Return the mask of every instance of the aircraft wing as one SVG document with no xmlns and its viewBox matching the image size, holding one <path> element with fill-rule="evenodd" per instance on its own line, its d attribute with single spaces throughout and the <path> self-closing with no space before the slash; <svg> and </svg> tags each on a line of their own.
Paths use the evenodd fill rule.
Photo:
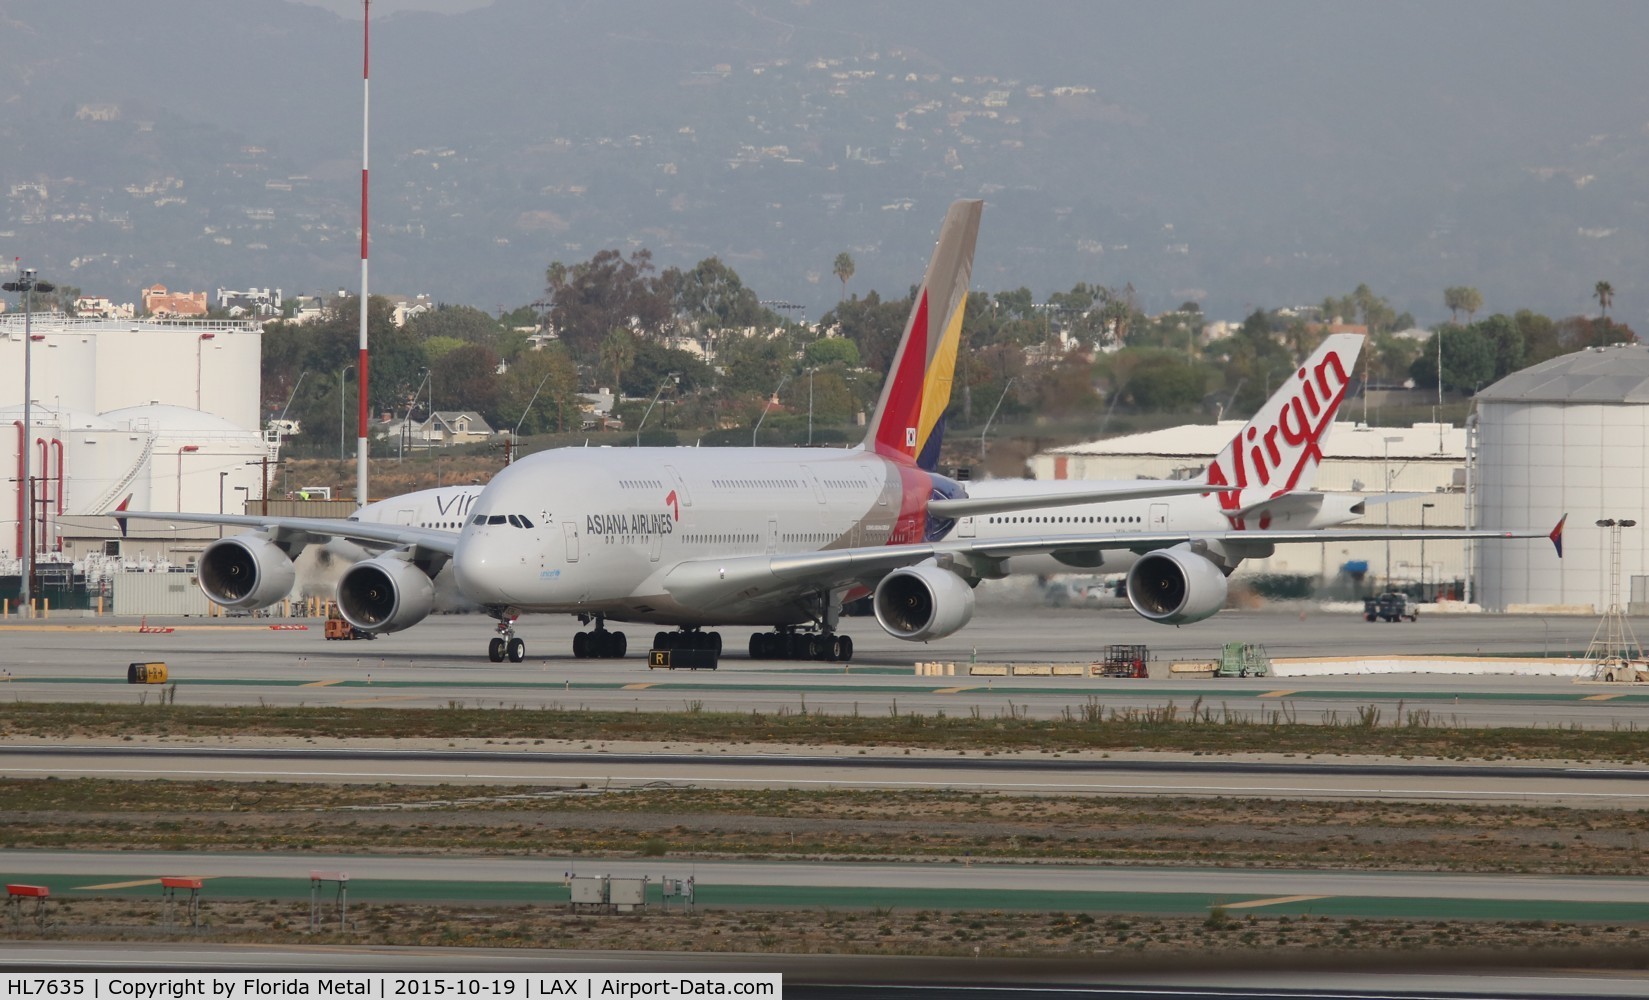
<svg viewBox="0 0 1649 1000">
<path fill-rule="evenodd" d="M 1225 489 L 1197 481 L 1168 483 L 1155 482 L 1137 487 L 1118 487 L 1114 485 L 1103 488 L 1010 496 L 975 497 L 930 500 L 927 506 L 930 514 L 947 519 L 1088 503 L 1133 500 L 1216 492 L 1234 492 L 1237 488 Z"/>
<path fill-rule="evenodd" d="M 389 548 L 413 546 L 450 556 L 456 552 L 458 532 L 406 525 L 356 521 L 351 519 L 160 512 L 120 511 L 115 516 L 124 536 L 128 519 L 217 525 L 263 530 L 283 541 L 298 544 L 335 538 L 341 538 Z"/>
<path fill-rule="evenodd" d="M 1125 550 L 1144 552 L 1185 543 L 1217 545 L 1239 557 L 1264 556 L 1277 544 L 1355 541 L 1550 538 L 1561 555 L 1562 520 L 1553 530 L 1428 529 L 1424 531 L 1395 529 L 1329 529 L 1286 531 L 1115 532 L 1076 536 L 1027 536 L 989 540 L 955 539 L 931 543 L 853 548 L 801 553 L 748 555 L 687 560 L 664 571 L 652 583 L 681 603 L 699 607 L 785 601 L 802 594 L 855 585 L 872 585 L 887 572 L 932 560 L 961 572 L 994 577 L 1000 560 L 1023 555 Z"/>
<path fill-rule="evenodd" d="M 1231 530 L 1176 532 L 1119 532 L 1072 535 L 1026 536 L 983 540 L 961 539 L 947 540 L 933 546 L 938 553 L 999 559 L 1022 555 L 1092 552 L 1107 550 L 1130 550 L 1141 553 L 1185 543 L 1211 543 L 1229 547 L 1234 553 L 1246 555 L 1243 550 L 1262 550 L 1265 555 L 1276 544 L 1404 540 L 1519 539 L 1550 538 L 1560 558 L 1562 554 L 1561 539 L 1563 520 L 1552 530 L 1536 530 L 1352 528 L 1283 531 L 1263 530 Z"/>
</svg>

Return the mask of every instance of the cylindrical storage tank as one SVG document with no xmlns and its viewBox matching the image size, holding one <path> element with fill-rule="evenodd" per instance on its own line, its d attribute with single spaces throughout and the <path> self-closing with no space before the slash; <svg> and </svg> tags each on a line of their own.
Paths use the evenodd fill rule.
<svg viewBox="0 0 1649 1000">
<path fill-rule="evenodd" d="M 1610 599 L 1610 529 L 1596 525 L 1602 519 L 1637 521 L 1621 532 L 1619 599 L 1624 607 L 1630 598 L 1632 577 L 1649 572 L 1649 373 L 1649 346 L 1618 345 L 1563 355 L 1506 377 L 1477 394 L 1478 425 L 1474 490 L 1475 526 L 1492 529 L 1550 528 L 1566 513 L 1562 560 L 1545 541 L 1477 542 L 1475 560 L 1478 600 L 1490 611 L 1606 609 Z"/>
</svg>

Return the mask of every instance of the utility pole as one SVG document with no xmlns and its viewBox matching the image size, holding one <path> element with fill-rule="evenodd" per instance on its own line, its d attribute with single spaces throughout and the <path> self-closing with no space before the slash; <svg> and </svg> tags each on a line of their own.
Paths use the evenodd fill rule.
<svg viewBox="0 0 1649 1000">
<path fill-rule="evenodd" d="M 53 284 L 38 280 L 36 269 L 25 269 L 18 266 L 17 280 L 0 285 L 5 291 L 20 292 L 24 295 L 25 322 L 23 400 L 24 405 L 21 471 L 19 486 L 28 496 L 24 509 L 24 542 L 22 553 L 19 606 L 24 616 L 32 618 L 32 580 L 34 572 L 34 526 L 35 514 L 34 491 L 30 468 L 30 454 L 33 443 L 31 396 L 32 297 L 34 292 L 50 293 L 56 289 Z"/>
</svg>

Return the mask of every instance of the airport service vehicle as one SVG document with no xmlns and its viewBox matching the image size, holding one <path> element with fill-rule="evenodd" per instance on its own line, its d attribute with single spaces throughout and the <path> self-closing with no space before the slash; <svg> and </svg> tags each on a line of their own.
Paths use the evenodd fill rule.
<svg viewBox="0 0 1649 1000">
<path fill-rule="evenodd" d="M 1411 622 L 1416 621 L 1418 616 L 1418 607 L 1407 595 L 1397 592 L 1388 592 L 1364 600 L 1364 616 L 1366 621 L 1398 622 L 1405 619 Z"/>
<path fill-rule="evenodd" d="M 521 662 L 526 648 L 514 625 L 523 613 L 570 614 L 593 627 L 574 636 L 576 657 L 617 658 L 628 653 L 628 637 L 609 622 L 664 626 L 652 648 L 721 650 L 719 627 L 748 626 L 751 657 L 848 660 L 853 640 L 838 631 L 842 603 L 869 594 L 877 623 L 889 635 L 915 643 L 945 637 L 965 627 L 974 613 L 973 585 L 1005 574 L 1008 559 L 1077 547 L 1145 552 L 1130 573 L 1129 600 L 1144 617 L 1170 625 L 1202 620 L 1223 606 L 1230 566 L 1277 543 L 1338 541 L 1334 531 L 1266 531 L 1267 511 L 1240 505 L 1257 488 L 1286 493 L 1287 455 L 1314 455 L 1324 402 L 1344 392 L 1344 366 L 1328 360 L 1303 370 L 1301 405 L 1205 480 L 1063 485 L 1059 490 L 979 497 L 936 471 L 982 203 L 952 205 L 862 444 L 854 449 L 696 448 L 559 449 L 530 455 L 506 467 L 466 505 L 460 529 L 336 519 L 157 513 L 122 515 L 251 527 L 256 530 L 214 543 L 200 555 L 198 580 L 210 598 L 228 607 L 264 607 L 285 596 L 294 581 L 291 557 L 306 544 L 338 538 L 380 552 L 347 568 L 338 584 L 337 605 L 351 625 L 375 633 L 408 629 L 432 612 L 435 579 L 449 563 L 459 594 L 497 619 L 488 658 Z M 1146 507 L 1131 524 L 1098 525 L 1077 540 L 1028 532 L 984 539 L 955 531 L 958 520 L 1099 501 L 1142 502 L 1171 495 L 1239 493 L 1227 516 L 1240 523 L 1211 531 L 1174 529 L 1152 520 Z M 1355 538 L 1536 538 L 1544 532 L 1356 531 Z"/>
<path fill-rule="evenodd" d="M 1243 642 L 1226 642 L 1222 647 L 1219 659 L 1215 665 L 1213 677 L 1264 677 L 1270 675 L 1270 659 L 1263 645 Z"/>
</svg>

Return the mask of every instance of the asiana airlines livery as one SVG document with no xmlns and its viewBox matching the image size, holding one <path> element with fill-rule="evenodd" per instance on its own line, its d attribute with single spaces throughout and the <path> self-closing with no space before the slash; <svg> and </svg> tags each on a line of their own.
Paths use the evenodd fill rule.
<svg viewBox="0 0 1649 1000">
<path fill-rule="evenodd" d="M 514 627 L 521 613 L 573 614 L 591 628 L 575 635 L 575 657 L 623 658 L 630 643 L 610 622 L 665 626 L 652 637 L 653 648 L 722 649 L 718 626 L 750 626 L 749 654 L 765 658 L 851 659 L 853 642 L 837 630 L 842 602 L 871 594 L 877 622 L 890 635 L 913 642 L 940 638 L 963 628 L 974 614 L 973 588 L 982 578 L 1002 576 L 1013 557 L 1087 551 L 1151 552 L 1136 565 L 1142 613 L 1166 623 L 1194 621 L 1217 612 L 1225 596 L 1225 575 L 1236 560 L 1277 542 L 1335 540 L 1335 533 L 1253 530 L 1262 492 L 1276 502 L 1287 494 L 1289 456 L 1316 445 L 1291 440 L 1314 414 L 1309 404 L 1274 433 L 1256 427 L 1250 452 L 1220 471 L 1225 480 L 1036 485 L 985 496 L 935 472 L 983 203 L 961 200 L 949 210 L 864 441 L 854 449 L 738 448 L 563 448 L 528 455 L 499 472 L 477 495 L 440 490 L 387 501 L 349 520 L 134 512 L 122 516 L 252 527 L 206 548 L 198 562 L 198 580 L 211 600 L 231 608 L 263 608 L 285 597 L 295 581 L 292 558 L 308 544 L 349 544 L 368 556 L 344 571 L 336 591 L 341 614 L 368 632 L 396 632 L 419 623 L 434 607 L 433 579 L 449 565 L 459 593 L 498 620 L 488 658 L 521 662 L 526 646 Z M 1237 494 L 1222 529 L 1178 531 L 1147 521 L 1064 536 L 1026 530 L 966 538 L 958 522 L 979 526 L 995 515 L 1095 503 L 1138 504 L 1162 497 Z M 1425 537 L 1535 538 L 1545 532 L 1426 532 Z M 1356 538 L 1417 537 L 1417 533 L 1356 531 Z M 1335 395 L 1320 380 L 1314 389 L 1319 409 Z"/>
</svg>

